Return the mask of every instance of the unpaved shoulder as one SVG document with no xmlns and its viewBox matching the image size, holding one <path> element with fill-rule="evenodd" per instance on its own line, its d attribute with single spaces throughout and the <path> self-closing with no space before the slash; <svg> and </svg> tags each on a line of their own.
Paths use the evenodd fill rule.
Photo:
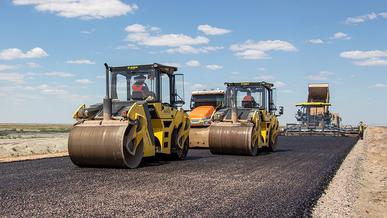
<svg viewBox="0 0 387 218">
<path fill-rule="evenodd" d="M 313 212 L 313 217 L 386 217 L 387 211 L 387 127 L 369 127 L 366 132 L 365 140 L 359 141 L 348 155 L 323 195 L 319 200 Z"/>
<path fill-rule="evenodd" d="M 0 139 L 0 162 L 6 162 L 18 160 L 33 159 L 37 159 L 41 158 L 59 156 L 63 156 L 67 154 L 67 146 L 68 134 L 63 133 L 59 134 L 50 134 L 49 136 L 45 137 L 16 138 L 6 139 Z"/>
</svg>

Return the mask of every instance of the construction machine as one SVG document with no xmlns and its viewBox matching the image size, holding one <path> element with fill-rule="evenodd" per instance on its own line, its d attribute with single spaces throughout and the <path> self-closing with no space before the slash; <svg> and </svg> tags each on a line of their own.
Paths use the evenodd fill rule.
<svg viewBox="0 0 387 218">
<path fill-rule="evenodd" d="M 144 157 L 150 157 L 160 154 L 170 155 L 176 159 L 184 159 L 188 153 L 190 123 L 188 115 L 181 107 L 184 103 L 178 92 L 177 86 L 179 78 L 183 78 L 183 74 L 176 74 L 177 68 L 172 66 L 167 66 L 155 63 L 147 65 L 137 65 L 114 67 L 105 64 L 106 84 L 106 96 L 101 103 L 88 106 L 82 105 L 76 110 L 73 117 L 77 120 L 70 133 L 68 143 L 69 156 L 74 164 L 83 167 L 109 167 L 132 168 L 138 167 Z"/>
<path fill-rule="evenodd" d="M 279 132 L 279 123 L 277 117 L 283 113 L 283 107 L 279 107 L 279 114 L 275 114 L 277 110 L 275 102 L 275 90 L 272 83 L 262 82 L 246 82 L 232 83 L 226 82 L 225 106 L 214 114 L 212 123 L 209 128 L 208 142 L 211 153 L 216 154 L 247 155 L 253 156 L 257 154 L 258 149 L 263 149 L 275 152 L 277 143 L 277 139 Z"/>
<path fill-rule="evenodd" d="M 202 90 L 200 91 L 193 91 L 191 99 L 191 111 L 189 117 L 191 122 L 190 137 L 190 148 L 208 147 L 208 129 L 211 124 L 213 116 L 217 110 L 221 109 L 224 105 L 224 90 Z"/>
<path fill-rule="evenodd" d="M 299 103 L 295 105 L 298 109 L 295 117 L 298 123 L 287 123 L 285 130 L 285 135 L 329 135 L 338 136 L 355 134 L 359 131 L 357 129 L 349 126 L 342 127 L 341 124 L 342 119 L 338 113 L 334 113 L 330 112 L 329 108 L 331 105 L 330 100 L 329 85 L 326 83 L 320 83 L 316 84 L 308 84 L 308 95 L 307 102 Z"/>
</svg>

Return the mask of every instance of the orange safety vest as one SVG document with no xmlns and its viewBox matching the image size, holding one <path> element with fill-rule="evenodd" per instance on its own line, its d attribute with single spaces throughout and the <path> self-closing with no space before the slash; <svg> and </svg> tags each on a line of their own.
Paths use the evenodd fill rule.
<svg viewBox="0 0 387 218">
<path fill-rule="evenodd" d="M 143 92 L 143 90 L 144 84 L 139 85 L 133 84 L 132 86 L 132 90 L 136 92 Z"/>
<path fill-rule="evenodd" d="M 242 101 L 253 101 L 254 100 L 252 96 L 245 96 Z"/>
</svg>

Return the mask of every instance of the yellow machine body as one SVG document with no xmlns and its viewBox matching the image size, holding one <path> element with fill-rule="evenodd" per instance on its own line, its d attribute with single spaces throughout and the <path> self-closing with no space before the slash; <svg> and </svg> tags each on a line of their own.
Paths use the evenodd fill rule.
<svg viewBox="0 0 387 218">
<path fill-rule="evenodd" d="M 211 153 L 218 154 L 248 155 L 252 156 L 256 155 L 259 149 L 266 149 L 270 151 L 275 151 L 279 132 L 279 125 L 277 117 L 278 115 L 274 113 L 275 109 L 273 100 L 272 88 L 273 84 L 264 82 L 253 82 L 251 83 L 226 83 L 227 87 L 227 92 L 226 101 L 228 105 L 223 109 L 219 110 L 214 116 L 214 120 L 209 129 L 208 143 Z M 266 105 L 272 105 L 267 108 L 260 106 L 245 107 L 241 106 L 237 107 L 237 91 L 249 93 L 256 92 L 268 93 L 269 99 L 264 100 L 260 98 L 260 102 L 270 102 Z M 261 97 L 266 96 L 262 94 Z"/>
<path fill-rule="evenodd" d="M 184 159 L 187 155 L 189 144 L 189 137 L 190 121 L 187 113 L 180 107 L 174 106 L 175 100 L 170 103 L 160 103 L 153 95 L 151 100 L 143 100 L 129 99 L 132 94 L 128 94 L 128 100 L 124 101 L 115 99 L 104 98 L 104 104 L 98 104 L 87 106 L 82 104 L 75 112 L 73 116 L 77 121 L 70 133 L 68 143 L 69 156 L 74 164 L 81 166 L 113 167 L 134 168 L 138 167 L 141 162 L 143 157 L 151 157 L 160 154 L 172 155 L 175 159 Z M 140 79 L 144 72 L 161 72 L 155 75 L 161 77 L 162 73 L 170 73 L 170 78 L 172 82 L 171 90 L 175 90 L 174 85 L 175 78 L 173 73 L 177 68 L 154 64 L 152 65 L 136 66 L 136 68 L 131 67 L 107 68 L 107 71 L 123 73 L 130 79 L 132 74 L 139 75 L 131 70 L 140 70 Z M 171 97 L 176 95 L 176 93 L 171 93 Z M 112 83 L 114 89 L 116 84 Z M 161 90 L 161 87 L 156 89 Z"/>
</svg>

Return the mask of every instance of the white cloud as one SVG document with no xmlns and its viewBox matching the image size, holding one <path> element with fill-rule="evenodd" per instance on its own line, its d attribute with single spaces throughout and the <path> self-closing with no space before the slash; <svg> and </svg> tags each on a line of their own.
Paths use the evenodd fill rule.
<svg viewBox="0 0 387 218">
<path fill-rule="evenodd" d="M 284 82 L 280 81 L 274 81 L 275 77 L 273 75 L 265 74 L 264 75 L 260 75 L 256 77 L 253 78 L 256 80 L 264 81 L 268 82 L 272 82 L 276 88 L 282 88 L 288 85 Z"/>
<path fill-rule="evenodd" d="M 364 15 L 359 16 L 351 17 L 346 18 L 345 23 L 348 24 L 355 25 L 363 23 L 369 20 L 373 20 L 378 18 L 380 16 L 386 18 L 387 18 L 387 13 L 384 12 L 377 14 L 375 12 L 371 12 L 371 13 Z"/>
<path fill-rule="evenodd" d="M 125 45 L 120 45 L 115 48 L 116 49 L 120 50 L 127 49 L 140 49 L 139 46 L 138 46 L 135 44 L 129 43 Z"/>
<path fill-rule="evenodd" d="M 8 65 L 0 64 L 0 71 L 3 71 L 15 69 L 18 67 L 13 65 Z"/>
<path fill-rule="evenodd" d="M 348 51 L 342 52 L 340 53 L 340 57 L 348 59 L 357 60 L 354 64 L 360 66 L 386 66 L 387 64 L 387 50 L 377 50 L 363 51 L 356 50 L 352 51 Z"/>
<path fill-rule="evenodd" d="M 287 86 L 287 84 L 281 81 L 276 81 L 272 84 L 274 84 L 274 87 L 278 88 L 282 88 L 286 86 Z"/>
<path fill-rule="evenodd" d="M 40 67 L 40 65 L 34 62 L 27 62 L 26 65 L 31 68 L 36 68 Z"/>
<path fill-rule="evenodd" d="M 42 48 L 36 47 L 24 53 L 23 51 L 17 48 L 13 48 L 5 49 L 0 52 L 0 60 L 7 60 L 22 59 L 39 58 L 48 56 L 48 55 Z"/>
<path fill-rule="evenodd" d="M 15 72 L 0 72 L 0 81 L 5 81 L 14 83 L 19 84 L 24 83 L 24 78 L 26 77 L 22 74 Z"/>
<path fill-rule="evenodd" d="M 147 31 L 145 26 L 144 26 L 140 24 L 131 24 L 133 25 L 128 25 L 125 29 L 126 32 L 139 33 L 143 33 Z"/>
<path fill-rule="evenodd" d="M 223 46 L 203 46 L 209 43 L 209 39 L 203 36 L 191 36 L 179 33 L 163 34 L 159 33 L 161 32 L 160 28 L 156 27 L 149 26 L 145 26 L 141 24 L 134 24 L 126 26 L 125 30 L 128 34 L 125 40 L 131 42 L 128 46 L 118 46 L 117 49 L 124 49 L 128 48 L 137 49 L 141 46 L 162 47 L 171 47 L 161 52 L 162 53 L 166 53 L 173 54 L 177 53 L 184 54 L 192 54 L 207 53 L 212 52 L 223 49 Z M 160 53 L 158 52 L 150 52 L 153 53 Z"/>
<path fill-rule="evenodd" d="M 237 52 L 233 55 L 235 55 L 244 59 L 269 59 L 271 58 L 268 54 L 263 51 L 259 50 L 244 50 L 246 51 Z"/>
<path fill-rule="evenodd" d="M 369 59 L 366 59 L 368 60 L 354 62 L 355 65 L 362 66 L 387 66 L 387 59 L 373 58 Z"/>
<path fill-rule="evenodd" d="M 387 85 L 382 83 L 378 83 L 372 86 L 374 88 L 387 88 Z"/>
<path fill-rule="evenodd" d="M 172 48 L 165 50 L 166 53 L 170 53 L 171 54 L 176 53 L 187 54 L 191 54 L 206 53 L 223 49 L 225 47 L 217 46 L 208 46 L 197 48 L 193 47 L 189 45 L 184 45 L 176 48 Z"/>
<path fill-rule="evenodd" d="M 80 59 L 76 60 L 71 60 L 67 61 L 67 63 L 72 64 L 95 64 L 95 62 L 87 59 Z"/>
<path fill-rule="evenodd" d="M 126 27 L 124 31 L 128 32 L 127 41 L 134 42 L 140 45 L 153 46 L 161 46 L 176 47 L 190 45 L 195 45 L 208 44 L 209 40 L 208 38 L 202 36 L 192 37 L 187 35 L 181 34 L 157 34 L 153 33 L 161 30 L 157 27 L 147 27 L 140 24 L 134 24 Z"/>
<path fill-rule="evenodd" d="M 37 87 L 43 95 L 44 94 L 61 95 L 66 94 L 66 92 L 62 87 L 47 85 L 48 84 L 43 84 Z"/>
<path fill-rule="evenodd" d="M 320 71 L 322 72 L 317 73 L 319 74 L 309 75 L 307 78 L 312 81 L 324 81 L 328 80 L 330 76 L 334 74 L 334 73 L 327 71 Z"/>
<path fill-rule="evenodd" d="M 125 15 L 128 13 L 132 13 L 138 9 L 138 6 L 135 4 L 126 4 L 119 0 L 108 0 L 110 1 L 102 0 L 13 0 L 13 5 L 29 5 L 33 6 L 37 11 L 53 13 L 59 16 L 70 18 L 79 18 L 88 20 L 91 19 L 99 19 L 108 18 L 112 17 Z"/>
<path fill-rule="evenodd" d="M 203 24 L 205 25 L 199 25 L 197 29 L 207 35 L 221 35 L 226 34 L 231 32 L 231 30 L 221 28 L 213 27 L 207 24 Z"/>
<path fill-rule="evenodd" d="M 258 80 L 269 81 L 274 79 L 274 76 L 270 75 L 260 75 L 254 78 L 254 79 Z"/>
<path fill-rule="evenodd" d="M 209 65 L 206 65 L 206 67 L 207 69 L 215 71 L 215 70 L 219 70 L 223 68 L 224 67 L 219 65 L 213 64 Z"/>
<path fill-rule="evenodd" d="M 346 34 L 342 32 L 338 32 L 334 34 L 332 38 L 331 36 L 331 39 L 339 39 L 348 40 L 352 38 L 350 37 Z"/>
<path fill-rule="evenodd" d="M 60 77 L 66 78 L 69 77 L 73 77 L 74 75 L 70 73 L 60 72 L 52 71 L 54 72 L 47 72 L 42 75 L 46 75 L 45 76 Z"/>
<path fill-rule="evenodd" d="M 340 53 L 340 56 L 344 58 L 351 59 L 363 59 L 376 58 L 387 57 L 387 50 L 383 51 L 381 50 L 377 50 L 363 51 L 356 50 L 352 51 L 347 51 Z"/>
<path fill-rule="evenodd" d="M 75 82 L 80 84 L 85 85 L 93 83 L 93 82 L 88 79 L 77 79 L 79 80 L 75 80 Z"/>
<path fill-rule="evenodd" d="M 191 86 L 190 89 L 193 90 L 203 90 L 207 88 L 207 86 L 203 84 L 195 84 Z"/>
<path fill-rule="evenodd" d="M 240 57 L 244 59 L 266 59 L 271 58 L 268 54 L 267 52 L 274 51 L 292 52 L 297 51 L 296 47 L 290 43 L 286 41 L 278 40 L 271 40 L 254 42 L 254 41 L 249 40 L 245 42 L 240 44 L 234 44 L 230 46 L 230 50 L 234 51 L 236 56 Z"/>
<path fill-rule="evenodd" d="M 201 65 L 199 61 L 195 60 L 191 60 L 187 62 L 186 61 L 186 65 L 190 67 L 199 67 Z"/>
<path fill-rule="evenodd" d="M 140 40 L 140 43 L 145 45 L 152 46 L 171 46 L 171 47 L 187 45 L 193 45 L 206 44 L 210 41 L 206 38 L 201 36 L 193 37 L 182 34 L 163 34 L 165 35 L 149 36 Z"/>
<path fill-rule="evenodd" d="M 235 44 L 231 45 L 230 49 L 233 51 L 241 51 L 251 49 L 265 51 L 284 51 L 288 52 L 297 50 L 292 44 L 286 41 L 276 40 L 271 40 L 254 42 L 254 41 L 249 40 L 241 44 Z"/>
<path fill-rule="evenodd" d="M 312 44 L 322 44 L 325 42 L 323 40 L 319 39 L 311 39 L 306 41 L 309 43 Z"/>
<path fill-rule="evenodd" d="M 97 30 L 93 29 L 89 29 L 91 30 L 83 30 L 79 32 L 82 34 L 91 34 L 95 32 Z"/>
</svg>

